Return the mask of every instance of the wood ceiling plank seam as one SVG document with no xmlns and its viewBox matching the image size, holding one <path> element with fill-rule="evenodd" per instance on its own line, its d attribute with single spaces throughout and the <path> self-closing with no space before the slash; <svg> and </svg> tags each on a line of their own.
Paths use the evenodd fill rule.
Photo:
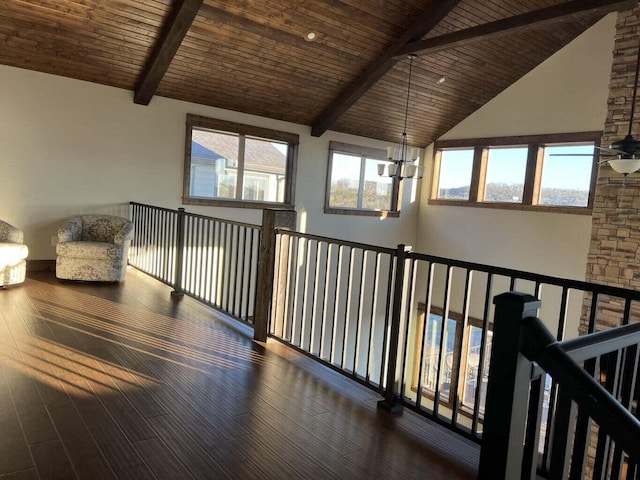
<svg viewBox="0 0 640 480">
<path fill-rule="evenodd" d="M 7 63 L 4 59 L 9 57 L 2 57 L 1 63 L 13 65 L 23 65 L 30 70 L 57 75 L 64 77 L 127 89 L 131 89 L 132 81 L 134 77 L 130 79 L 113 74 L 113 71 L 106 68 L 97 70 L 93 68 L 84 69 L 85 75 L 70 77 L 68 73 L 70 69 L 78 69 L 78 63 L 64 58 L 58 58 L 55 63 L 50 62 L 46 63 L 42 63 L 39 54 L 32 54 L 29 50 L 24 50 L 19 57 L 15 58 L 15 62 Z M 37 62 L 30 61 L 33 59 L 37 60 Z M 89 76 L 85 73 L 91 73 Z"/>
<path fill-rule="evenodd" d="M 335 57 L 341 57 L 346 61 L 362 58 L 362 51 L 371 51 L 373 56 L 377 50 L 371 47 L 377 43 L 363 38 L 361 42 L 352 42 L 347 39 L 338 43 L 334 42 L 328 42 L 321 40 L 313 42 L 304 41 L 303 35 L 295 35 L 259 25 L 248 25 L 240 20 L 216 23 L 215 19 L 207 18 L 208 21 L 197 20 L 194 25 L 210 32 L 208 38 L 211 38 L 211 32 L 220 35 L 221 30 L 225 30 L 225 35 L 235 39 L 241 38 L 245 42 L 249 40 L 247 33 L 255 36 L 258 40 L 253 42 L 259 45 L 265 42 L 258 41 L 265 37 L 273 41 L 306 51 L 311 54 L 331 55 L 329 52 L 335 52 Z M 385 48 L 385 44 L 378 42 L 380 51 Z"/>
<path fill-rule="evenodd" d="M 364 19 L 358 19 L 358 24 L 350 24 L 348 30 L 343 22 L 338 19 L 353 19 L 358 18 L 339 10 L 333 15 L 326 15 L 328 3 L 309 3 L 310 8 L 303 7 L 296 9 L 295 14 L 291 14 L 280 22 L 264 22 L 264 16 L 252 15 L 242 15 L 242 13 L 232 13 L 227 9 L 220 9 L 210 6 L 202 10 L 201 15 L 216 21 L 216 15 L 221 15 L 221 22 L 225 23 L 234 21 L 240 24 L 248 23 L 265 28 L 269 28 L 301 38 L 309 31 L 313 30 L 320 35 L 333 36 L 340 36 L 347 30 L 353 33 L 360 34 L 357 38 L 362 38 L 363 46 L 367 47 L 366 40 L 374 37 L 374 41 L 383 44 L 390 43 L 394 37 L 394 28 L 383 28 L 384 25 L 368 22 Z M 325 31 L 327 25 L 332 26 Z M 271 4 L 278 4 L 274 0 Z M 297 33 L 288 33 L 293 31 Z"/>
<path fill-rule="evenodd" d="M 459 29 L 468 28 L 467 23 L 474 23 L 478 25 L 488 23 L 491 21 L 501 20 L 505 18 L 509 18 L 516 15 L 512 14 L 506 15 L 503 17 L 488 21 L 483 21 L 481 17 L 477 16 L 474 11 L 465 9 L 461 11 L 459 15 L 454 19 L 450 19 L 452 25 L 457 25 Z M 569 20 L 569 22 L 579 22 L 584 19 L 578 18 L 579 19 Z M 463 23 L 462 24 L 461 20 L 466 18 L 467 22 Z M 535 8 L 529 11 L 534 11 L 539 10 Z"/>
<path fill-rule="evenodd" d="M 122 8 L 117 8 L 118 2 L 112 1 L 108 3 L 88 0 L 82 2 L 82 3 L 66 1 L 62 2 L 48 2 L 20 0 L 13 0 L 13 3 L 19 2 L 25 5 L 28 10 L 36 8 L 46 10 L 51 15 L 55 15 L 74 16 L 88 18 L 97 12 L 102 12 L 114 14 L 124 11 Z M 165 17 L 168 12 L 168 8 L 144 11 L 141 7 L 131 11 L 136 13 L 128 16 L 132 18 L 144 17 L 158 21 Z M 138 7 L 144 5 L 144 2 L 135 2 Z M 151 16 L 141 14 L 141 12 L 150 13 Z"/>
<path fill-rule="evenodd" d="M 243 94 L 264 95 L 272 97 L 281 96 L 290 100 L 291 84 L 265 84 L 260 78 L 246 77 L 245 82 L 241 84 L 234 79 L 229 80 L 225 77 L 212 79 L 211 83 L 213 87 L 222 87 L 225 93 L 236 91 Z M 196 88 L 205 89 L 208 87 L 199 87 L 202 75 L 177 75 L 168 75 L 166 83 L 169 84 L 179 85 L 182 81 L 184 90 L 190 90 Z M 301 83 L 300 88 L 300 100 L 308 99 L 309 103 L 315 100 L 319 94 L 324 94 L 321 90 L 305 87 Z M 214 90 L 216 94 L 221 94 L 220 88 Z M 187 86 L 190 82 L 191 88 Z"/>
<path fill-rule="evenodd" d="M 238 103 L 237 99 L 232 99 L 230 103 L 220 102 L 213 103 L 206 98 L 189 96 L 174 97 L 170 93 L 164 92 L 160 95 L 167 98 L 175 98 L 184 101 L 213 106 L 217 108 L 230 109 L 233 107 L 233 111 L 266 117 L 276 120 L 280 120 L 305 125 L 309 125 L 309 120 L 302 116 L 295 116 L 281 106 L 269 109 L 261 109 L 252 104 L 246 105 Z"/>
<path fill-rule="evenodd" d="M 334 26 L 333 30 L 339 33 L 344 27 L 340 19 L 358 20 L 358 25 L 350 29 L 363 32 L 365 38 L 372 35 L 381 35 L 385 37 L 385 43 L 391 42 L 395 37 L 400 26 L 393 25 L 387 18 L 380 19 L 342 2 L 301 2 L 297 5 L 292 7 L 292 1 L 270 0 L 268 4 L 270 8 L 278 7 L 274 9 L 260 12 L 249 8 L 234 8 L 231 4 L 219 9 L 226 11 L 235 16 L 245 18 L 257 23 L 265 24 L 264 17 L 273 18 L 275 13 L 280 13 L 280 22 L 274 21 L 271 26 L 278 28 L 291 28 L 299 26 L 298 34 L 301 36 L 315 26 L 328 24 Z M 387 9 L 387 14 L 392 13 L 397 15 L 396 11 Z M 336 5 L 342 5 L 338 9 Z"/>
<path fill-rule="evenodd" d="M 48 2 L 40 2 L 20 0 L 15 0 L 12 2 L 6 2 L 6 7 L 19 8 L 27 12 L 37 9 L 47 9 L 49 16 L 59 17 L 61 15 L 67 16 L 82 17 L 86 18 L 87 12 L 91 9 L 85 5 L 78 4 L 74 2 L 58 2 L 52 4 Z"/>
<path fill-rule="evenodd" d="M 530 42 L 520 41 L 516 38 L 511 40 L 507 39 L 490 39 L 483 42 L 485 48 L 491 51 L 491 60 L 499 59 L 503 61 L 508 61 L 512 58 L 505 51 L 506 43 L 517 45 L 518 50 L 520 54 L 520 58 L 530 60 L 527 62 L 522 62 L 519 64 L 527 66 L 535 61 L 537 65 L 544 60 L 568 44 L 571 38 L 564 38 L 562 43 L 556 42 L 539 42 L 535 45 Z M 468 49 L 467 55 L 472 55 L 474 51 L 471 47 L 478 45 L 468 45 L 459 49 L 460 52 L 463 48 Z M 545 32 L 540 32 L 540 36 L 546 36 Z M 495 66 L 499 69 L 500 62 Z M 518 65 L 518 62 L 511 62 Z"/>
<path fill-rule="evenodd" d="M 456 60 L 460 67 L 469 66 L 476 70 L 480 66 L 489 66 L 489 70 L 500 77 L 510 79 L 514 79 L 513 71 L 525 68 L 530 68 L 540 63 L 539 57 L 532 58 L 533 54 L 519 56 L 523 60 L 515 62 L 504 50 L 509 46 L 499 43 L 494 45 L 488 40 L 481 50 L 477 45 L 471 45 L 454 49 L 437 52 L 443 56 L 451 56 L 452 60 Z M 510 65 L 510 72 L 504 69 L 505 62 Z M 535 60 L 539 62 L 534 65 Z M 553 52 L 546 52 L 550 54 Z"/>
<path fill-rule="evenodd" d="M 339 80 L 344 76 L 344 72 L 336 72 L 332 76 L 331 72 L 322 72 L 309 67 L 301 68 L 288 66 L 276 59 L 265 58 L 263 62 L 258 64 L 247 58 L 245 62 L 238 64 L 237 58 L 231 58 L 226 55 L 218 55 L 216 59 L 197 64 L 200 70 L 209 70 L 209 75 L 216 76 L 218 72 L 232 73 L 237 72 L 246 72 L 252 75 L 258 74 L 265 79 L 271 74 L 284 78 L 290 76 L 303 81 L 321 84 L 332 89 L 340 88 L 343 83 Z M 198 58 L 198 54 L 185 46 L 174 60 L 177 64 L 171 66 L 169 70 L 188 71 L 191 64 L 196 64 L 194 60 Z"/>
<path fill-rule="evenodd" d="M 427 101 L 431 102 L 435 99 L 442 102 L 453 101 L 457 101 L 460 92 L 465 92 L 468 96 L 470 92 L 470 88 L 465 88 L 467 85 L 456 86 L 455 88 L 451 87 L 439 90 L 432 90 L 430 86 L 424 87 L 427 93 L 419 92 L 411 95 L 411 103 L 416 105 Z M 389 105 L 395 105 L 399 107 L 405 106 L 406 98 L 406 88 L 404 95 L 398 95 L 398 89 L 388 84 L 381 84 L 378 88 L 378 84 L 374 91 L 380 95 L 388 97 L 385 103 Z M 361 100 L 366 101 L 367 95 L 364 95 Z"/>
<path fill-rule="evenodd" d="M 478 78 L 470 79 L 468 74 L 460 70 L 453 70 L 448 66 L 438 70 L 442 76 L 445 76 L 449 84 L 456 84 L 462 87 L 458 87 L 467 90 L 472 89 L 477 86 L 478 89 L 483 88 L 491 88 L 494 84 L 494 80 L 490 77 L 485 78 L 483 75 L 482 79 Z M 404 82 L 406 83 L 407 75 L 405 74 L 403 79 L 400 75 L 397 78 L 397 83 Z M 387 79 L 383 78 L 378 82 L 384 85 Z M 395 91 L 397 96 L 398 88 L 389 91 Z M 437 65 L 436 60 L 431 63 Z M 416 80 L 420 83 L 419 76 Z M 459 69 L 460 65 L 456 66 Z M 413 76 L 412 78 L 412 84 L 413 82 Z"/>
<path fill-rule="evenodd" d="M 244 63 L 238 64 L 225 55 L 220 55 L 210 63 L 200 64 L 204 66 L 208 66 L 211 72 L 220 71 L 222 66 L 228 72 L 246 72 L 252 74 L 259 72 L 262 77 L 277 74 L 283 78 L 293 76 L 307 81 L 314 80 L 319 83 L 326 85 L 332 85 L 339 89 L 340 83 L 330 76 L 325 76 L 321 73 L 313 70 L 299 74 L 300 70 L 284 64 L 277 59 L 272 60 L 266 59 L 260 63 L 254 63 L 249 52 Z M 198 58 L 197 52 L 191 53 L 189 47 L 183 47 L 174 60 L 188 69 L 191 62 L 191 58 Z M 173 64 L 168 71 L 174 70 Z"/>
<path fill-rule="evenodd" d="M 446 106 L 448 111 L 457 111 L 464 112 L 471 108 L 478 106 L 467 93 L 461 90 L 448 95 L 446 99 L 440 96 L 434 96 L 425 102 L 410 102 L 409 111 L 409 115 L 422 110 L 434 111 Z M 359 104 L 352 108 L 373 108 L 380 103 L 381 99 L 389 98 L 387 93 L 382 90 L 373 92 L 369 95 Z M 378 108 L 390 111 L 387 115 L 391 117 L 395 116 L 399 120 L 404 118 L 404 108 L 388 108 L 386 101 L 383 106 Z M 390 104 L 389 107 L 405 107 L 403 103 L 398 101 Z M 392 115 L 391 110 L 398 111 Z"/>
<path fill-rule="evenodd" d="M 166 18 L 171 12 L 171 7 L 160 9 L 143 8 L 146 4 L 135 1 L 135 6 L 111 0 L 101 8 L 96 8 L 95 11 L 103 11 L 120 17 L 138 21 L 142 24 L 149 25 L 153 25 L 154 27 L 161 28 Z"/>
<path fill-rule="evenodd" d="M 363 2 L 360 0 L 341 0 L 341 2 L 359 10 L 364 10 L 371 16 L 380 18 L 382 20 L 390 21 L 387 16 L 389 11 L 396 13 L 397 21 L 393 24 L 398 28 L 407 30 L 406 19 L 414 17 L 417 10 L 425 10 L 424 1 L 407 2 L 403 1 L 397 2 L 383 2 L 384 8 L 374 8 L 381 2 Z"/>
<path fill-rule="evenodd" d="M 442 0 L 431 5 L 423 14 L 413 21 L 412 25 L 398 38 L 385 54 L 368 67 L 364 73 L 360 75 L 356 81 L 348 85 L 344 91 L 326 107 L 312 125 L 312 136 L 319 136 L 328 130 L 337 119 L 363 95 L 370 86 L 383 77 L 394 64 L 393 55 L 397 50 L 410 41 L 422 37 L 453 9 L 459 0 Z"/>
<path fill-rule="evenodd" d="M 27 23 L 31 25 L 35 28 L 42 28 L 48 25 L 56 30 L 69 31 L 69 23 L 67 22 L 63 24 L 58 21 L 52 21 L 50 16 L 48 16 L 44 13 L 35 12 L 35 11 L 24 13 L 13 12 L 8 8 L 0 10 L 0 16 L 9 19 L 22 19 Z M 85 19 L 84 21 L 78 20 L 73 23 L 74 26 L 80 27 L 84 30 L 88 27 L 96 28 L 97 25 L 89 24 Z M 120 25 L 117 29 L 113 28 L 109 28 L 106 30 L 122 35 L 123 30 Z M 146 43 L 149 43 L 149 34 L 155 32 L 148 32 L 148 35 L 142 35 L 141 37 L 146 38 Z M 38 20 L 38 24 L 33 24 L 34 20 Z M 103 28 L 103 25 L 98 25 L 102 28 Z"/>
<path fill-rule="evenodd" d="M 405 29 L 404 25 L 397 27 L 392 24 L 388 21 L 377 22 L 375 18 L 365 13 L 364 18 L 362 15 L 362 10 L 352 8 L 342 2 L 343 8 L 337 9 L 331 9 L 332 3 L 308 2 L 310 3 L 302 3 L 294 15 L 289 16 L 289 20 L 296 20 L 299 15 L 302 19 L 306 18 L 317 20 L 319 25 L 324 25 L 328 24 L 333 25 L 335 31 L 345 30 L 347 26 L 349 31 L 361 32 L 365 38 L 373 36 L 383 36 L 383 43 L 390 43 Z M 283 7 L 285 12 L 289 12 L 286 6 L 289 2 L 280 0 L 274 0 L 270 3 L 280 4 Z M 346 26 L 344 20 L 357 21 L 357 25 L 349 22 Z M 326 15 L 325 12 L 335 11 L 333 14 Z M 300 33 L 304 34 L 306 29 L 301 29 Z"/>
<path fill-rule="evenodd" d="M 296 103 L 303 103 L 310 104 L 317 103 L 317 96 L 323 94 L 324 92 L 305 87 L 302 85 L 291 85 L 271 84 L 266 85 L 258 79 L 247 78 L 242 87 L 237 86 L 237 82 L 223 79 L 212 79 L 210 83 L 212 90 L 223 89 L 225 93 L 237 93 L 241 95 L 247 95 L 249 91 L 253 96 L 265 96 L 277 98 L 282 97 L 290 97 L 291 88 L 299 88 L 299 93 L 296 98 Z M 174 89 L 181 88 L 185 91 L 192 90 L 197 87 L 186 88 L 184 84 L 187 81 L 200 82 L 203 77 L 200 75 L 193 75 L 191 76 L 169 76 L 160 86 L 164 88 L 170 85 L 175 85 Z M 217 92 L 211 95 L 216 95 L 221 93 Z M 183 85 L 180 87 L 181 81 Z"/>
<path fill-rule="evenodd" d="M 432 92 L 428 94 L 422 94 L 418 97 L 412 95 L 409 108 L 411 111 L 423 108 L 445 108 L 449 110 L 460 108 L 469 108 L 465 105 L 470 105 L 473 103 L 469 99 L 475 97 L 475 95 L 469 95 L 469 91 L 462 89 L 451 90 L 446 92 Z M 371 104 L 375 103 L 372 99 L 378 101 L 382 98 L 389 98 L 392 93 L 382 88 L 367 98 L 363 97 L 362 104 Z M 394 106 L 402 112 L 405 105 L 403 102 L 385 100 L 385 107 L 390 111 Z M 403 116 L 399 114 L 399 119 Z"/>
<path fill-rule="evenodd" d="M 27 33 L 22 33 L 23 37 L 11 35 L 6 36 L 19 40 L 21 39 L 30 43 L 39 49 L 41 58 L 43 57 L 43 52 L 65 52 L 65 56 L 70 54 L 67 52 L 73 52 L 73 57 L 83 61 L 87 61 L 87 55 L 79 56 L 77 51 L 94 51 L 92 50 L 87 50 L 87 47 L 79 47 L 77 43 L 61 42 L 57 42 L 43 43 L 43 37 L 40 36 L 35 39 L 23 36 Z M 120 60 L 121 57 L 117 57 L 112 54 L 104 54 L 101 50 L 99 55 L 95 55 L 91 58 L 107 58 L 125 65 L 134 66 L 139 70 L 139 64 L 133 63 L 135 58 L 130 57 L 125 60 Z"/>
<path fill-rule="evenodd" d="M 366 125 L 356 124 L 352 122 L 348 124 L 341 122 L 337 127 L 341 132 L 384 140 L 393 144 L 397 144 L 400 139 L 400 130 L 396 133 L 392 135 L 383 133 L 393 126 L 388 124 L 383 124 L 381 129 L 379 124 L 368 124 Z M 439 131 L 446 131 L 451 128 L 449 123 L 441 124 L 439 123 L 431 124 L 424 123 L 428 133 L 423 135 L 410 137 L 407 141 L 409 145 L 414 146 L 425 147 L 433 142 L 437 136 Z"/>
<path fill-rule="evenodd" d="M 348 71 L 335 69 L 333 65 L 328 65 L 325 72 L 319 68 L 321 65 L 311 61 L 303 64 L 292 64 L 282 61 L 282 57 L 274 54 L 266 55 L 262 58 L 258 58 L 252 50 L 245 50 L 245 48 L 234 48 L 224 44 L 216 45 L 217 50 L 209 50 L 212 46 L 208 45 L 204 48 L 198 48 L 197 44 L 186 42 L 181 46 L 176 56 L 194 61 L 199 59 L 198 57 L 206 56 L 210 59 L 201 59 L 201 63 L 211 65 L 217 66 L 221 58 L 233 65 L 239 65 L 259 69 L 263 68 L 264 63 L 267 63 L 278 70 L 289 72 L 295 70 L 303 72 L 320 81 L 330 81 L 334 77 L 344 78 Z"/>
<path fill-rule="evenodd" d="M 61 59 L 65 59 L 69 61 L 74 62 L 75 66 L 74 72 L 81 76 L 90 65 L 99 65 L 103 64 L 111 71 L 129 72 L 135 76 L 140 68 L 136 65 L 127 63 L 115 62 L 122 67 L 117 69 L 115 69 L 113 61 L 103 61 L 100 59 L 96 58 L 91 62 L 86 61 L 86 59 L 74 57 L 71 56 L 58 49 L 59 50 L 52 50 L 51 58 L 53 58 L 57 61 Z M 37 59 L 39 63 L 43 64 L 50 63 L 51 60 L 43 61 L 42 56 L 43 49 L 37 46 L 30 44 L 26 44 L 18 40 L 16 41 L 3 43 L 6 45 L 15 45 L 27 50 L 30 45 L 29 50 L 33 51 L 34 60 Z M 69 73 L 63 76 L 70 77 Z M 70 78 L 76 78 L 75 76 Z"/>
<path fill-rule="evenodd" d="M 447 108 L 446 111 L 451 112 L 467 112 L 471 108 L 479 106 L 471 101 L 470 97 L 466 96 L 464 92 L 460 91 L 457 96 L 457 100 L 452 94 L 446 102 L 440 102 L 435 98 L 433 102 L 417 104 L 410 104 L 409 113 L 410 117 L 417 112 L 423 111 L 436 112 L 442 110 L 443 103 L 446 103 Z M 377 93 L 371 95 L 359 105 L 353 107 L 354 109 L 361 108 L 375 108 L 380 102 L 380 98 L 386 98 L 386 95 Z M 404 112 L 398 109 L 399 113 L 394 117 L 400 120 L 404 119 Z M 386 108 L 386 103 L 383 109 L 390 112 L 393 108 Z M 394 116 L 388 113 L 386 115 L 393 118 Z"/>
<path fill-rule="evenodd" d="M 240 95 L 244 104 L 251 105 L 255 108 L 259 105 L 265 103 L 264 98 L 272 98 L 274 101 L 268 102 L 272 110 L 280 108 L 283 112 L 284 118 L 291 119 L 291 114 L 304 112 L 308 117 L 318 108 L 314 106 L 312 99 L 308 99 L 306 102 L 296 101 L 295 105 L 287 98 L 286 94 L 266 96 L 259 91 L 249 90 L 245 94 L 240 93 L 235 89 L 225 89 L 223 85 L 213 85 L 222 88 L 224 93 L 217 92 L 213 94 L 209 91 L 197 88 L 187 91 L 179 84 L 173 84 L 169 81 L 164 83 L 158 91 L 158 95 L 165 96 L 172 92 L 180 95 L 186 98 L 187 96 L 192 97 L 196 96 L 202 99 L 206 99 L 203 104 L 220 107 L 224 106 L 227 107 L 234 101 L 238 102 L 237 96 Z"/>
<path fill-rule="evenodd" d="M 138 45 L 131 46 L 131 44 L 121 42 L 117 42 L 108 37 L 100 37 L 99 35 L 89 34 L 86 36 L 80 36 L 74 33 L 70 34 L 59 35 L 59 32 L 46 30 L 39 26 L 34 29 L 28 28 L 31 25 L 19 25 L 20 21 L 14 19 L 13 26 L 16 26 L 15 34 L 24 38 L 28 38 L 35 39 L 39 41 L 49 41 L 51 45 L 68 43 L 82 48 L 86 48 L 87 38 L 95 40 L 101 40 L 100 45 L 93 44 L 93 48 L 97 48 L 101 51 L 109 52 L 115 49 L 119 52 L 125 52 L 131 55 L 138 54 L 142 60 L 149 49 L 142 48 Z M 2 19 L 2 14 L 0 14 L 0 19 Z M 7 22 L 3 24 L 7 27 Z M 37 31 L 34 34 L 33 30 Z"/>
<path fill-rule="evenodd" d="M 414 139 L 420 138 L 420 141 L 425 140 L 424 131 L 425 124 L 430 122 L 434 126 L 436 125 L 452 127 L 456 125 L 456 120 L 466 118 L 467 112 L 462 113 L 454 112 L 449 113 L 445 116 L 436 112 L 426 111 L 417 113 L 411 117 L 411 127 L 407 127 L 407 134 L 409 138 Z M 360 109 L 344 117 L 346 118 L 337 125 L 343 128 L 347 125 L 356 125 L 361 126 L 368 125 L 372 128 L 383 125 L 378 121 L 374 121 L 362 120 L 370 118 L 379 119 L 384 117 L 384 112 L 374 108 L 372 109 Z M 397 130 L 397 135 L 399 140 L 404 119 L 385 118 L 384 122 L 387 125 L 394 125 Z"/>
<path fill-rule="evenodd" d="M 332 64 L 343 64 L 353 66 L 354 63 L 360 63 L 365 64 L 367 59 L 363 58 L 359 55 L 349 54 L 333 49 L 324 48 L 318 44 L 314 44 L 300 40 L 295 43 L 282 43 L 272 40 L 276 43 L 277 51 L 282 51 L 281 55 L 291 61 L 300 59 L 305 61 L 314 60 L 317 62 L 324 62 Z M 215 38 L 208 29 L 201 29 L 199 25 L 194 25 L 186 37 L 184 43 L 188 43 L 196 39 L 201 43 L 211 46 L 224 44 L 228 47 L 228 42 L 223 40 L 227 38 L 237 38 L 236 34 L 225 32 L 224 37 L 218 33 Z M 257 51 L 266 53 L 274 51 L 273 45 L 268 45 L 260 41 L 260 37 L 251 37 L 244 35 L 242 45 L 244 49 L 247 46 L 256 47 L 252 54 L 257 55 Z M 240 47 L 236 41 L 233 48 Z"/>
<path fill-rule="evenodd" d="M 48 38 L 39 36 L 35 39 L 23 36 L 27 34 L 23 32 L 20 37 L 15 37 L 29 42 L 40 51 L 41 57 L 48 52 L 52 52 L 57 56 L 62 53 L 69 58 L 74 58 L 80 61 L 89 63 L 94 59 L 100 59 L 109 60 L 115 64 L 133 66 L 138 72 L 144 60 L 142 56 L 137 59 L 139 60 L 136 64 L 136 57 L 131 55 L 117 56 L 106 50 L 93 50 L 80 40 L 76 42 L 61 41 L 42 43 Z"/>
<path fill-rule="evenodd" d="M 292 88 L 296 89 L 299 99 L 305 98 L 305 94 L 311 98 L 315 98 L 319 95 L 326 94 L 323 90 L 308 87 L 303 83 L 290 83 L 270 82 L 267 88 L 256 88 L 266 84 L 259 78 L 253 78 L 245 76 L 242 79 L 246 82 L 242 88 L 236 88 L 237 91 L 245 94 L 246 89 L 258 91 L 268 95 L 273 95 L 281 91 L 283 95 L 291 94 Z M 192 84 L 197 81 L 200 82 L 208 78 L 206 75 L 186 75 L 182 74 L 178 75 L 172 74 L 167 76 L 167 82 L 171 82 L 179 84 L 179 82 Z M 238 82 L 219 78 L 214 81 L 210 80 L 213 87 L 217 84 L 223 85 L 228 90 L 234 90 L 232 87 Z M 194 88 L 193 86 L 190 87 L 184 86 L 183 89 Z"/>
<path fill-rule="evenodd" d="M 530 42 L 535 42 L 540 41 L 540 36 L 536 34 L 536 30 L 532 29 L 521 32 L 516 33 L 519 35 L 523 35 L 523 38 L 528 38 Z M 455 30 L 463 30 L 469 27 L 467 23 L 463 23 L 459 21 L 455 22 L 451 24 L 456 26 L 458 28 Z M 471 23 L 480 22 L 479 18 L 476 18 L 468 22 Z M 473 12 L 464 11 L 464 15 L 465 14 L 473 15 Z M 579 22 L 583 19 L 579 19 L 577 20 L 566 21 L 568 22 Z M 561 29 L 564 24 L 563 22 L 560 26 L 556 25 L 556 28 Z M 463 13 L 461 13 L 457 20 L 464 17 Z M 478 23 L 478 25 L 488 23 L 490 22 L 481 22 L 483 23 Z"/>
<path fill-rule="evenodd" d="M 95 17 L 102 18 L 112 18 L 116 19 L 121 18 L 127 22 L 125 23 L 135 22 L 135 24 L 140 25 L 149 26 L 155 29 L 160 27 L 164 15 L 150 18 L 134 13 L 127 15 L 121 10 L 100 7 L 95 9 L 89 10 L 89 15 L 82 17 L 76 17 L 80 19 L 83 18 L 90 21 Z M 38 9 L 45 10 L 45 15 L 52 16 L 50 9 L 43 6 L 34 5 L 26 11 L 31 12 Z M 141 21 L 141 19 L 150 20 L 148 21 Z M 70 16 L 61 16 L 64 17 L 72 17 Z M 56 16 L 56 18 L 60 18 L 60 16 Z"/>
</svg>

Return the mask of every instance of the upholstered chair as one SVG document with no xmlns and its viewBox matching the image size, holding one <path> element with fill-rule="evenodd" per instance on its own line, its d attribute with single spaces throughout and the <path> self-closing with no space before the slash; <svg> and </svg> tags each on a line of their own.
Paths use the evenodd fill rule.
<svg viewBox="0 0 640 480">
<path fill-rule="evenodd" d="M 58 243 L 56 249 L 57 256 L 56 263 L 56 276 L 61 279 L 90 281 L 119 282 L 125 277 L 127 264 L 128 251 L 133 233 L 133 224 L 125 218 L 107 215 L 85 215 L 72 218 L 65 222 L 58 232 Z"/>
<path fill-rule="evenodd" d="M 23 232 L 17 228 L 1 220 L 0 221 L 0 288 L 10 285 L 18 284 L 24 282 L 26 271 L 26 259 L 28 255 L 28 247 L 23 244 Z"/>
</svg>

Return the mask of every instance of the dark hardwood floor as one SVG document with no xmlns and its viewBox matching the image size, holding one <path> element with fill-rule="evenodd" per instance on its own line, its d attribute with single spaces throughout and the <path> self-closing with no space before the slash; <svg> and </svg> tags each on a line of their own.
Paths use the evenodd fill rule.
<svg viewBox="0 0 640 480">
<path fill-rule="evenodd" d="M 170 288 L 133 269 L 119 285 L 61 282 L 51 273 L 32 273 L 23 285 L 0 290 L 0 479 L 232 479 L 360 479 L 381 478 L 414 479 L 475 479 L 479 453 L 478 446 L 410 412 L 394 417 L 376 409 L 377 394 L 272 340 L 263 345 L 252 341 L 250 328 L 222 319 L 187 296 L 181 300 L 170 298 Z"/>
</svg>

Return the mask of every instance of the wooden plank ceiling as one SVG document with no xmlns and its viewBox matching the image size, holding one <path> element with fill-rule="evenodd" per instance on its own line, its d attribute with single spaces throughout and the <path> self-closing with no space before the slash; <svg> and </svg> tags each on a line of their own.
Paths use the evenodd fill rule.
<svg viewBox="0 0 640 480">
<path fill-rule="evenodd" d="M 414 63 L 407 135 L 412 145 L 428 145 L 612 10 L 631 7 L 635 2 L 606 0 L 227 0 L 3 0 L 0 10 L 0 63 L 133 90 L 138 103 L 146 104 L 158 95 L 309 125 L 317 135 L 328 129 L 396 142 L 402 132 L 409 63 L 403 52 L 411 49 L 411 42 L 422 39 L 448 39 L 442 36 L 499 21 L 498 28 L 505 29 L 509 18 L 522 25 L 529 12 L 550 12 L 557 20 L 536 23 L 534 28 L 507 31 L 502 35 L 419 54 Z M 557 11 L 566 9 L 583 13 L 559 17 Z M 316 33 L 313 42 L 304 39 L 308 32 Z"/>
</svg>

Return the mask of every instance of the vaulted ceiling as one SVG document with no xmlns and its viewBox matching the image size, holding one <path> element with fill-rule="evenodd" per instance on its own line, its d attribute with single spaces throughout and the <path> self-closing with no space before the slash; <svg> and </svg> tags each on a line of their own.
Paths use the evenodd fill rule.
<svg viewBox="0 0 640 480">
<path fill-rule="evenodd" d="M 316 136 L 328 129 L 396 142 L 403 128 L 410 51 L 418 54 L 414 61 L 407 133 L 411 145 L 428 145 L 611 11 L 634 7 L 636 1 L 602 0 L 245 0 L 3 0 L 0 10 L 0 63 L 132 90 L 136 103 L 147 104 L 157 95 L 309 125 Z M 316 35 L 313 40 L 306 39 L 310 31 Z"/>
</svg>

